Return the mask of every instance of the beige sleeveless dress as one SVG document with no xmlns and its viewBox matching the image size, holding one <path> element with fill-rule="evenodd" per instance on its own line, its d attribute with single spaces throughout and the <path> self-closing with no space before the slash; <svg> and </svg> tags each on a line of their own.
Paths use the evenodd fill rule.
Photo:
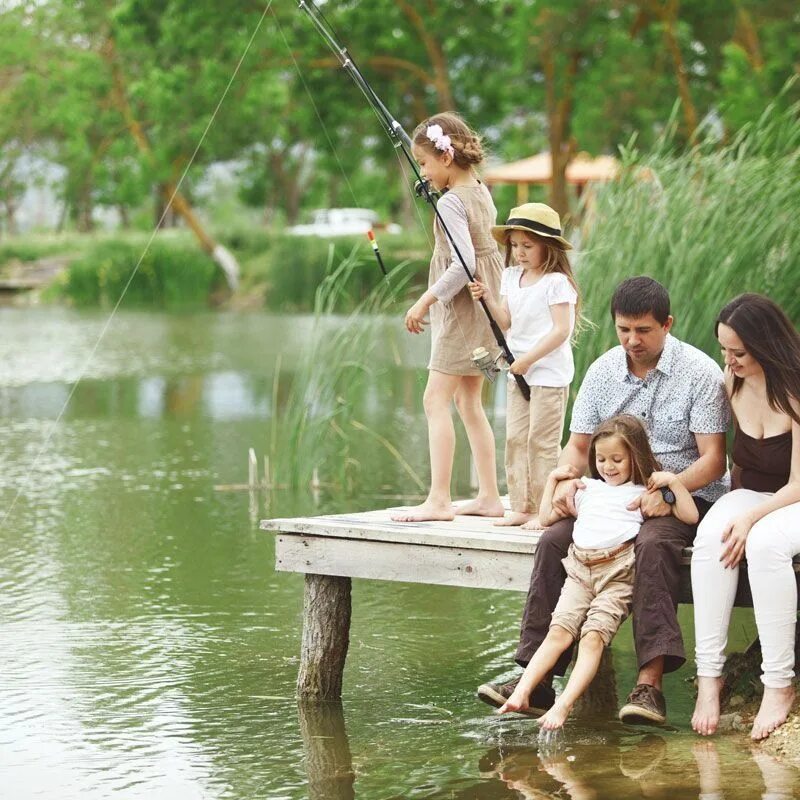
<svg viewBox="0 0 800 800">
<path fill-rule="evenodd" d="M 466 285 L 448 302 L 437 302 L 430 308 L 430 327 L 432 339 L 431 356 L 428 369 L 452 375 L 481 375 L 470 360 L 474 349 L 484 346 L 494 357 L 500 352 L 490 328 L 487 316 L 480 304 L 474 300 Z M 496 223 L 496 209 L 488 189 L 482 183 L 472 187 L 455 187 L 449 190 L 461 200 L 466 211 L 469 230 L 476 258 L 475 272 L 498 301 L 503 259 L 489 229 Z M 434 224 L 435 245 L 430 267 L 428 287 L 432 286 L 444 273 L 452 261 L 451 248 L 446 235 L 436 218 Z"/>
</svg>

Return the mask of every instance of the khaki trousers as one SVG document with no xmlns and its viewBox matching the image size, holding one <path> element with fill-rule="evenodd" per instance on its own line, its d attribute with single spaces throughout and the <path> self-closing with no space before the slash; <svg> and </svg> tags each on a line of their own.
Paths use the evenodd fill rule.
<svg viewBox="0 0 800 800">
<path fill-rule="evenodd" d="M 505 463 L 509 498 L 512 511 L 532 514 L 538 511 L 548 474 L 556 467 L 559 455 L 568 395 L 568 387 L 554 387 L 532 386 L 530 402 L 526 401 L 516 383 L 510 380 L 508 384 L 506 426 L 507 424 Z"/>
<path fill-rule="evenodd" d="M 599 634 L 605 646 L 609 646 L 620 626 L 630 613 L 633 591 L 635 555 L 634 542 L 630 541 L 620 547 L 601 549 L 584 549 L 572 544 L 563 563 L 567 576 L 551 620 L 551 626 L 556 625 L 568 631 L 577 640 L 593 630 Z"/>
</svg>

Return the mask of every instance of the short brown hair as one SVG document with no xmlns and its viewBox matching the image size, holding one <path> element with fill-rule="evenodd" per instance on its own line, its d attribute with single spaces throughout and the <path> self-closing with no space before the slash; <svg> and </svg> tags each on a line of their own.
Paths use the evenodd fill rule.
<svg viewBox="0 0 800 800">
<path fill-rule="evenodd" d="M 627 414 L 622 414 L 606 420 L 597 427 L 591 439 L 589 453 L 589 471 L 593 478 L 602 480 L 596 465 L 596 445 L 599 440 L 613 436 L 618 436 L 627 448 L 630 454 L 632 464 L 631 479 L 635 484 L 645 485 L 653 473 L 661 468 L 653 453 L 650 445 L 647 431 L 643 424 L 637 417 Z"/>
<path fill-rule="evenodd" d="M 665 325 L 670 315 L 670 298 L 667 289 L 657 281 L 647 276 L 638 276 L 624 280 L 616 287 L 611 300 L 610 308 L 612 321 L 619 315 L 636 319 L 651 314 L 660 325 Z"/>
<path fill-rule="evenodd" d="M 415 129 L 412 136 L 414 145 L 425 149 L 436 155 L 441 155 L 442 151 L 436 149 L 434 145 L 426 135 L 427 127 L 434 125 L 439 125 L 445 135 L 449 136 L 454 153 L 453 160 L 458 167 L 465 169 L 478 165 L 484 160 L 485 156 L 481 138 L 459 115 L 453 112 L 444 112 L 432 116 L 420 123 Z"/>
</svg>

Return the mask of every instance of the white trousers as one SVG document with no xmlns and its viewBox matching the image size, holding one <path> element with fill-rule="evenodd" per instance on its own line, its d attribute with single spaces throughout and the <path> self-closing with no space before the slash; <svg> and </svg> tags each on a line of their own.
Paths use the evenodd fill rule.
<svg viewBox="0 0 800 800">
<path fill-rule="evenodd" d="M 797 585 L 791 559 L 800 552 L 800 502 L 767 514 L 752 527 L 746 542 L 746 559 L 758 632 L 762 649 L 762 683 L 771 688 L 789 687 L 794 677 L 794 649 L 797 614 Z M 725 568 L 719 559 L 724 547 L 721 536 L 728 523 L 772 495 L 738 488 L 724 496 L 713 505 L 699 526 L 694 546 L 691 568 L 695 623 L 697 675 L 703 677 L 718 677 L 722 675 L 729 624 L 737 587 L 739 568 Z"/>
</svg>

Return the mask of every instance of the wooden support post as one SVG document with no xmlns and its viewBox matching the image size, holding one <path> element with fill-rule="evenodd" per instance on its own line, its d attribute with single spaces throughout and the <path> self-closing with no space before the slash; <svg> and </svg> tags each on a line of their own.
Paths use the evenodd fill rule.
<svg viewBox="0 0 800 800">
<path fill-rule="evenodd" d="M 616 686 L 616 679 L 611 648 L 604 649 L 598 673 L 583 696 L 577 702 L 575 708 L 576 715 L 592 717 L 616 717 L 618 709 L 618 700 Z"/>
<path fill-rule="evenodd" d="M 301 659 L 297 685 L 298 697 L 310 700 L 340 700 L 342 690 L 342 677 L 349 644 L 349 632 L 351 616 L 351 578 L 306 574 L 305 579 L 304 612 L 304 624 L 301 651 Z"/>
<path fill-rule="evenodd" d="M 298 712 L 308 780 L 307 793 L 309 800 L 355 800 L 354 786 L 355 776 L 352 765 L 352 758 L 346 731 L 342 706 L 340 702 L 323 703 L 299 701 Z"/>
</svg>

